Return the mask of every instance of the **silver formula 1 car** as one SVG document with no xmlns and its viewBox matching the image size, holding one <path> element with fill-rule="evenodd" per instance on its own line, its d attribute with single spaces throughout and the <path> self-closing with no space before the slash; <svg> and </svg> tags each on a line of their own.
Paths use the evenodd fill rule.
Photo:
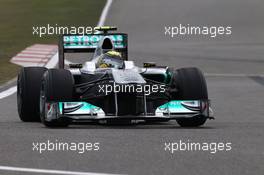
<svg viewBox="0 0 264 175">
<path fill-rule="evenodd" d="M 201 71 L 197 68 L 184 68 L 176 69 L 165 66 L 158 66 L 152 62 L 148 62 L 144 63 L 143 67 L 136 67 L 133 61 L 128 60 L 127 34 L 121 33 L 109 32 L 117 29 L 114 27 L 97 27 L 97 33 L 86 35 L 63 35 L 60 40 L 59 45 L 59 60 L 58 68 L 53 69 L 49 69 L 42 67 L 26 67 L 22 68 L 18 76 L 17 85 L 17 98 L 18 112 L 21 120 L 26 122 L 37 121 L 41 121 L 46 127 L 65 127 L 72 123 L 89 122 L 99 122 L 103 123 L 119 121 L 127 122 L 150 121 L 163 121 L 176 120 L 179 125 L 185 127 L 196 127 L 204 124 L 206 120 L 213 118 L 208 97 L 206 81 Z M 82 64 L 69 64 L 66 69 L 65 62 L 65 53 L 78 53 L 80 52 L 89 52 L 93 53 L 92 59 Z"/>
</svg>

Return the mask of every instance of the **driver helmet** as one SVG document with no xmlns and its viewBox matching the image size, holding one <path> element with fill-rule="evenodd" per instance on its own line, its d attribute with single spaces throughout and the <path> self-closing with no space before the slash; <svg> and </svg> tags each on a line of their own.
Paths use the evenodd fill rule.
<svg viewBox="0 0 264 175">
<path fill-rule="evenodd" d="M 98 67 L 101 68 L 118 68 L 120 69 L 124 67 L 124 61 L 121 56 L 121 53 L 116 51 L 112 51 L 114 50 L 110 51 L 109 51 L 102 55 L 100 57 L 98 63 L 99 61 Z"/>
</svg>

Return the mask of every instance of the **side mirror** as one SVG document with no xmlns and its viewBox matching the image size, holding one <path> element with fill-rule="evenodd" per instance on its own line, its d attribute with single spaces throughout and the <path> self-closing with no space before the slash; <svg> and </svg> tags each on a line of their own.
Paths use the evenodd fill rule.
<svg viewBox="0 0 264 175">
<path fill-rule="evenodd" d="M 143 67 L 146 68 L 152 67 L 156 67 L 156 63 L 154 62 L 145 62 L 144 64 L 143 62 Z"/>
</svg>

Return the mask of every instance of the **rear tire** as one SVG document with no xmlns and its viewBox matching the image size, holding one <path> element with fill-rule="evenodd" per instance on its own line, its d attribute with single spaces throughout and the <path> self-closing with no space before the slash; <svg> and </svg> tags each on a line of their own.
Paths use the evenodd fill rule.
<svg viewBox="0 0 264 175">
<path fill-rule="evenodd" d="M 172 87 L 176 87 L 179 91 L 172 94 L 173 99 L 178 100 L 206 100 L 208 99 L 208 95 L 206 81 L 201 71 L 197 68 L 182 68 L 173 71 L 172 83 Z M 202 125 L 206 122 L 207 118 L 204 116 L 194 116 L 196 117 L 188 118 L 181 118 L 176 120 L 178 124 L 182 127 L 197 127 Z"/>
<path fill-rule="evenodd" d="M 67 101 L 72 101 L 74 96 L 74 79 L 70 71 L 63 69 L 50 69 L 44 74 L 41 89 L 40 107 L 41 109 L 41 120 L 43 124 L 47 127 L 66 127 L 70 124 L 69 120 L 60 118 L 58 119 L 53 119 L 49 121 L 47 119 L 47 113 L 46 104 Z"/>
<path fill-rule="evenodd" d="M 17 84 L 17 103 L 18 113 L 21 120 L 25 122 L 33 122 L 40 121 L 39 101 L 40 95 L 41 80 L 44 73 L 47 69 L 43 67 L 22 67 L 18 75 Z"/>
</svg>

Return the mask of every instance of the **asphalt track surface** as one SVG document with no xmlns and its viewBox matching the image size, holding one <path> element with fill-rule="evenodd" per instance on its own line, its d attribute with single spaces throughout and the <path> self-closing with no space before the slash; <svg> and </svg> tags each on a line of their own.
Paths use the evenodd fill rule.
<svg viewBox="0 0 264 175">
<path fill-rule="evenodd" d="M 258 75 L 264 74 L 264 26 L 263 22 L 264 12 L 264 2 L 260 0 L 224 0 L 220 1 L 214 0 L 136 0 L 116 0 L 112 5 L 105 24 L 117 25 L 121 31 L 128 32 L 129 36 L 129 58 L 140 64 L 144 61 L 154 61 L 162 65 L 168 65 L 177 67 L 188 66 L 197 66 L 207 73 L 206 79 L 208 84 L 209 94 L 215 114 L 216 120 L 208 121 L 202 128 L 181 128 L 173 122 L 162 124 L 148 125 L 114 126 L 90 125 L 72 126 L 66 129 L 48 129 L 37 123 L 22 123 L 18 118 L 16 106 L 16 96 L 12 95 L 0 101 L 0 165 L 7 166 L 94 172 L 130 174 L 219 174 L 251 174 L 264 174 L 264 168 L 264 78 Z M 214 38 L 193 36 L 180 38 L 176 37 L 170 38 L 164 35 L 164 26 L 176 26 L 180 23 L 194 25 L 232 25 L 232 36 Z M 66 142 L 100 142 L 100 151 L 89 152 L 82 154 L 74 152 L 45 152 L 41 154 L 32 151 L 32 142 L 44 142 L 57 139 Z M 232 142 L 232 150 L 227 152 L 218 152 L 214 154 L 200 151 L 192 152 L 176 152 L 172 154 L 164 151 L 164 142 L 178 142 L 189 140 L 196 142 Z M 3 171 L 0 174 L 24 174 Z"/>
</svg>

